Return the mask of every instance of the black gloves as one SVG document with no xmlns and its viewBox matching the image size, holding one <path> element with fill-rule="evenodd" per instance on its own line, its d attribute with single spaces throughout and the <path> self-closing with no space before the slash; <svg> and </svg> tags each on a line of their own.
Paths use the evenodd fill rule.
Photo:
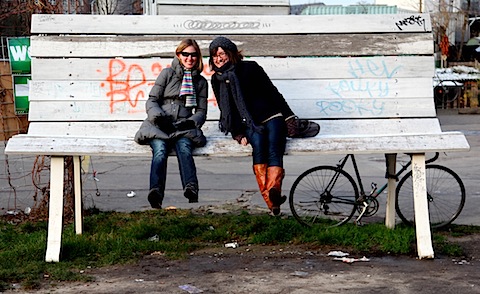
<svg viewBox="0 0 480 294">
<path fill-rule="evenodd" d="M 192 120 L 187 119 L 174 123 L 174 124 L 179 131 L 183 131 L 193 129 L 197 128 L 196 127 L 195 122 Z"/>
<path fill-rule="evenodd" d="M 155 119 L 155 125 L 161 130 L 167 134 L 170 134 L 178 130 L 179 131 L 183 131 L 193 129 L 197 128 L 196 127 L 195 123 L 193 120 L 185 119 L 177 122 L 173 122 L 171 116 L 160 116 Z"/>
<path fill-rule="evenodd" d="M 173 123 L 172 118 L 169 116 L 160 116 L 155 119 L 155 125 L 161 130 L 167 134 L 169 134 L 175 132 L 177 129 Z"/>
</svg>

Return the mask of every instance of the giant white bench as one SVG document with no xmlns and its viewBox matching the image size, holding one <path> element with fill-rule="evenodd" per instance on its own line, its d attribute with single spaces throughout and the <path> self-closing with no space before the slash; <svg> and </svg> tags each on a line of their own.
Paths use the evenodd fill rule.
<svg viewBox="0 0 480 294">
<path fill-rule="evenodd" d="M 204 56 L 208 57 L 208 45 L 215 36 L 224 35 L 232 39 L 249 59 L 256 60 L 265 70 L 298 116 L 318 121 L 322 129 L 315 138 L 287 140 L 287 154 L 364 154 L 375 153 L 386 154 L 390 174 L 395 170 L 396 153 L 412 153 L 417 244 L 419 258 L 434 258 L 429 222 L 425 174 L 425 153 L 440 151 L 467 151 L 470 146 L 461 132 L 443 132 L 437 119 L 433 96 L 432 78 L 434 74 L 433 40 L 429 15 L 425 14 L 392 14 L 387 15 L 269 16 L 195 16 L 33 15 L 31 33 L 32 81 L 30 85 L 29 133 L 15 136 L 9 140 L 5 150 L 5 154 L 51 155 L 49 217 L 46 261 L 59 261 L 63 221 L 64 159 L 70 156 L 74 158 L 75 224 L 77 233 L 82 234 L 82 217 L 80 167 L 80 156 L 151 156 L 150 147 L 135 144 L 133 137 L 145 116 L 144 103 L 158 73 L 171 62 L 175 48 L 183 37 L 192 37 L 198 41 Z M 247 156 L 252 151 L 219 132 L 217 125 L 219 111 L 210 88 L 208 121 L 203 128 L 208 140 L 206 147 L 196 149 L 195 155 L 218 156 Z M 390 178 L 387 201 L 386 226 L 393 228 L 395 224 L 395 180 Z M 203 74 L 208 78 L 213 74 L 206 68 Z"/>
</svg>

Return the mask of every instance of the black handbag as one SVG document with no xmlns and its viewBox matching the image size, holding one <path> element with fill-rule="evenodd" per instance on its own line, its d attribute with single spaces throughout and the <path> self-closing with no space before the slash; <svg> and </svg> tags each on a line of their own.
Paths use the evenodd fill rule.
<svg viewBox="0 0 480 294">
<path fill-rule="evenodd" d="M 296 116 L 286 121 L 287 127 L 288 137 L 293 138 L 301 138 L 314 137 L 318 134 L 320 130 L 320 126 L 318 123 L 305 119 L 301 119 Z"/>
</svg>

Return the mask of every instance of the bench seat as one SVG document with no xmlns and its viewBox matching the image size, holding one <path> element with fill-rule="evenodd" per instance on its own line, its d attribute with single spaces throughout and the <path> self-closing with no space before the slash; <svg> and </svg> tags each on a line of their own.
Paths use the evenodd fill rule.
<svg viewBox="0 0 480 294">
<path fill-rule="evenodd" d="M 412 154 L 415 211 L 418 257 L 433 258 L 433 252 L 426 195 L 425 153 L 440 151 L 468 151 L 470 146 L 461 132 L 443 132 L 437 118 L 433 96 L 434 44 L 429 14 L 415 14 L 308 16 L 286 15 L 206 15 L 135 16 L 129 15 L 32 15 L 31 44 L 32 81 L 29 85 L 29 128 L 27 134 L 17 135 L 9 140 L 5 149 L 5 154 L 51 155 L 49 222 L 46 261 L 59 261 L 62 229 L 65 156 L 73 156 L 75 197 L 75 226 L 77 234 L 82 234 L 82 221 L 80 157 L 93 155 L 106 156 L 151 156 L 150 146 L 140 146 L 132 140 L 145 116 L 145 102 L 159 72 L 170 65 L 176 45 L 185 37 L 192 37 L 198 42 L 204 57 L 204 64 L 208 64 L 208 46 L 215 36 L 222 35 L 228 37 L 242 49 L 246 59 L 259 62 L 297 116 L 318 122 L 322 128 L 315 138 L 288 139 L 286 154 L 386 154 L 389 174 L 395 171 L 395 156 L 399 153 Z M 194 151 L 200 156 L 250 156 L 250 146 L 242 146 L 218 130 L 219 108 L 210 86 L 207 122 L 202 128 L 207 138 L 207 145 Z M 386 226 L 395 228 L 395 179 L 388 179 Z M 213 73 L 206 67 L 202 74 L 209 80 Z"/>
<path fill-rule="evenodd" d="M 388 134 L 366 135 L 318 136 L 314 138 L 294 139 L 288 139 L 286 153 L 293 155 L 332 154 L 344 154 L 348 153 L 357 154 L 386 153 L 421 153 L 443 151 L 469 151 L 469 145 L 462 133 L 458 132 L 444 132 L 440 134 L 430 134 L 418 133 L 395 135 Z M 114 137 L 107 138 L 56 136 L 46 137 L 31 135 L 19 135 L 11 139 L 5 151 L 8 154 L 29 154 L 59 156 L 82 156 L 86 154 L 101 156 L 151 156 L 151 150 L 149 146 L 140 146 L 131 139 Z M 242 146 L 227 136 L 209 136 L 206 147 L 194 149 L 194 155 L 203 156 L 251 156 L 251 146 Z M 463 149 L 458 147 L 463 145 Z"/>
</svg>

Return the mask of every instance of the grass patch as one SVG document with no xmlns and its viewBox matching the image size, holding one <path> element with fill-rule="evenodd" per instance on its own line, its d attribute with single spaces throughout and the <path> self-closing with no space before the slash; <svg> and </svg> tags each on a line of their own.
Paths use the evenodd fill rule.
<svg viewBox="0 0 480 294">
<path fill-rule="evenodd" d="M 415 232 L 413 228 L 399 225 L 395 230 L 388 229 L 382 224 L 370 224 L 360 227 L 350 224 L 339 227 L 330 228 L 324 225 L 320 225 L 310 228 L 302 226 L 293 218 L 277 218 L 266 215 L 251 215 L 247 213 L 220 215 L 197 215 L 188 210 L 166 211 L 161 210 L 129 213 L 101 212 L 84 218 L 84 235 L 76 235 L 72 224 L 64 228 L 62 239 L 61 263 L 44 263 L 46 246 L 47 224 L 43 222 L 34 223 L 28 222 L 17 225 L 10 224 L 0 218 L 0 287 L 0 291 L 7 289 L 14 283 L 21 284 L 24 289 L 36 289 L 44 278 L 50 281 L 87 281 L 91 278 L 81 273 L 86 268 L 134 262 L 143 256 L 155 252 L 161 252 L 169 258 L 186 258 L 190 252 L 207 247 L 223 247 L 225 243 L 235 241 L 244 244 L 271 245 L 300 244 L 312 247 L 328 246 L 337 250 L 347 250 L 352 253 L 370 256 L 387 255 L 416 255 Z M 480 232 L 480 228 L 468 226 L 452 226 L 447 230 L 434 233 L 434 245 L 436 254 L 458 256 L 463 253 L 461 247 L 448 241 L 446 236 L 462 236 Z M 152 241 L 151 237 L 156 237 L 156 241 Z"/>
</svg>

